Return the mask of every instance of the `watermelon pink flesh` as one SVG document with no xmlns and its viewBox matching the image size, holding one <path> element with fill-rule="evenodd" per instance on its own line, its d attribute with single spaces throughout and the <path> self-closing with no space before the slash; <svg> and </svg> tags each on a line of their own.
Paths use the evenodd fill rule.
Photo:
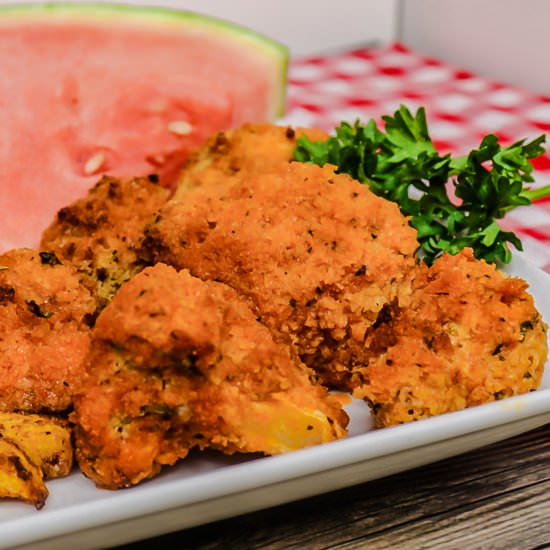
<svg viewBox="0 0 550 550">
<path fill-rule="evenodd" d="M 105 172 L 119 177 L 159 173 L 163 184 L 170 184 L 188 153 L 212 133 L 248 121 L 266 120 L 273 109 L 273 61 L 222 37 L 148 25 L 95 24 L 79 21 L 46 23 L 39 21 L 0 25 L 0 206 L 0 250 L 21 246 L 37 246 L 41 232 L 50 222 L 58 209 L 78 198 Z"/>
</svg>

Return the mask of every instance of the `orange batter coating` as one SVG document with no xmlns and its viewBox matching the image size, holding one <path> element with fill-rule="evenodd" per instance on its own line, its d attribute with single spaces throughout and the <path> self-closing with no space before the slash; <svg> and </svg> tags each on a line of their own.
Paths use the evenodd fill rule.
<svg viewBox="0 0 550 550">
<path fill-rule="evenodd" d="M 37 252 L 29 249 L 15 249 L 0 256 L 0 410 L 33 412 L 62 411 L 70 406 L 73 391 L 84 370 L 84 359 L 89 349 L 90 337 L 89 325 L 95 308 L 95 302 L 88 290 L 82 286 L 72 266 L 62 264 L 54 254 Z"/>
<path fill-rule="evenodd" d="M 54 221 L 43 233 L 40 249 L 54 252 L 62 259 L 75 265 L 83 283 L 97 296 L 99 310 L 105 306 L 123 283 L 144 268 L 137 259 L 135 250 L 141 241 L 145 225 L 168 198 L 169 192 L 157 184 L 158 178 L 153 175 L 148 178 L 139 178 L 123 180 L 105 176 L 90 190 L 87 196 L 60 210 Z"/>
<path fill-rule="evenodd" d="M 527 283 L 519 278 L 507 277 L 493 266 L 474 258 L 470 249 L 455 256 L 443 255 L 429 268 L 422 264 L 414 274 L 412 295 L 405 308 L 387 308 L 385 319 L 367 336 L 366 345 L 380 353 L 359 374 L 355 395 L 366 399 L 372 406 L 379 428 L 448 412 L 534 390 L 540 385 L 547 354 L 546 326 L 535 308 L 532 297 L 526 292 Z"/>
<path fill-rule="evenodd" d="M 365 186 L 343 174 L 335 174 L 331 166 L 322 168 L 310 164 L 282 162 L 265 174 L 244 170 L 241 177 L 208 183 L 180 192 L 162 208 L 156 220 L 146 230 L 146 256 L 153 261 L 162 261 L 180 268 L 187 268 L 197 277 L 225 282 L 252 301 L 263 323 L 281 340 L 291 344 L 303 362 L 316 369 L 326 384 L 342 389 L 349 388 L 351 372 L 368 361 L 371 352 L 363 345 L 367 330 L 376 322 L 385 305 L 393 303 L 406 289 L 403 285 L 407 273 L 415 266 L 416 234 L 395 204 L 376 196 Z"/>
<path fill-rule="evenodd" d="M 176 192 L 177 196 L 196 186 L 211 184 L 224 184 L 230 178 L 251 174 L 261 174 L 278 169 L 281 165 L 291 162 L 298 137 L 305 135 L 314 141 L 327 139 L 329 135 L 320 130 L 313 129 L 285 127 L 268 124 L 253 124 L 249 123 L 235 129 L 215 134 L 197 151 L 186 160 Z"/>
<path fill-rule="evenodd" d="M 234 290 L 221 283 L 206 282 L 162 264 L 144 270 L 124 286 L 97 319 L 84 382 L 77 396 L 72 420 L 75 424 L 76 455 L 83 472 L 101 486 L 113 489 L 132 485 L 158 473 L 163 465 L 169 465 L 186 456 L 191 447 L 214 448 L 226 453 L 247 452 L 279 453 L 344 437 L 348 417 L 342 409 L 343 397 L 329 395 L 323 387 L 311 381 L 313 374 L 308 368 L 292 359 L 288 347 L 277 344 L 246 303 Z"/>
</svg>

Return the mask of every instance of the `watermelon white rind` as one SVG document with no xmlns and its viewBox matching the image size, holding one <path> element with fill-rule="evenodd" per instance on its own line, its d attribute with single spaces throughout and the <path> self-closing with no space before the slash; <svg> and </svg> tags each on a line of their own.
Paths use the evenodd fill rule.
<svg viewBox="0 0 550 550">
<path fill-rule="evenodd" d="M 266 114 L 267 118 L 274 119 L 284 115 L 286 96 L 287 75 L 289 52 L 286 46 L 262 34 L 229 21 L 189 11 L 177 10 L 171 8 L 102 3 L 48 3 L 0 4 L 0 25 L 13 24 L 20 24 L 23 20 L 60 21 L 80 20 L 89 23 L 93 20 L 108 20 L 111 24 L 130 25 L 137 23 L 154 26 L 170 26 L 174 29 L 191 29 L 195 32 L 203 32 L 215 35 L 232 42 L 241 42 L 245 47 L 257 50 L 258 54 L 272 60 L 273 70 L 277 83 L 274 87 L 269 110 Z"/>
</svg>

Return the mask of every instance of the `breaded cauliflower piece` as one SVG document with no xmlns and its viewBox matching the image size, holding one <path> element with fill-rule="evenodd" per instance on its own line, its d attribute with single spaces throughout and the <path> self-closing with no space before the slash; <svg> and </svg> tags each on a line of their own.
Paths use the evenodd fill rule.
<svg viewBox="0 0 550 550">
<path fill-rule="evenodd" d="M 364 345 L 365 333 L 377 320 L 386 305 L 398 300 L 407 274 L 415 266 L 416 233 L 395 204 L 376 196 L 365 186 L 343 174 L 334 174 L 333 167 L 287 162 L 265 174 L 247 173 L 236 181 L 219 184 L 206 184 L 181 192 L 164 206 L 155 220 L 146 230 L 145 255 L 151 261 L 162 261 L 180 268 L 188 268 L 192 274 L 203 279 L 222 281 L 250 299 L 262 321 L 280 340 L 290 343 L 303 362 L 317 371 L 328 386 L 349 390 L 352 371 L 369 360 L 370 352 Z"/>
<path fill-rule="evenodd" d="M 31 462 L 24 452 L 13 441 L 2 437 L 0 440 L 0 498 L 8 498 L 20 500 L 32 504 L 39 510 L 43 507 L 48 496 L 48 491 L 43 479 L 43 474 L 39 466 Z"/>
<path fill-rule="evenodd" d="M 285 127 L 261 123 L 259 124 L 246 124 L 236 129 L 218 133 L 209 138 L 204 145 L 187 159 L 182 172 L 176 192 L 177 196 L 196 186 L 214 183 L 224 185 L 228 178 L 237 177 L 248 174 L 261 174 L 278 169 L 283 164 L 289 163 L 292 159 L 297 139 L 304 134 L 312 140 L 324 140 L 329 137 L 325 132 L 315 129 Z"/>
<path fill-rule="evenodd" d="M 206 282 L 162 264 L 144 270 L 124 286 L 97 319 L 87 364 L 88 374 L 77 396 L 72 420 L 75 424 L 76 455 L 83 472 L 101 486 L 111 488 L 130 486 L 158 473 L 163 465 L 173 464 L 193 447 L 218 449 L 225 453 L 246 452 L 279 453 L 344 437 L 348 418 L 342 408 L 343 397 L 329 395 L 323 387 L 311 381 L 313 373 L 302 364 L 293 360 L 289 348 L 275 343 L 268 331 L 234 290 L 221 283 Z"/>
<path fill-rule="evenodd" d="M 67 420 L 43 415 L 5 412 L 0 412 L 0 437 L 8 440 L 16 445 L 34 465 L 40 467 L 45 478 L 49 479 L 67 476 L 71 471 L 73 464 L 73 449 L 71 439 L 71 429 Z"/>
<path fill-rule="evenodd" d="M 99 310 L 105 306 L 123 283 L 141 270 L 144 266 L 137 260 L 135 250 L 141 241 L 145 225 L 168 198 L 169 192 L 157 184 L 157 179 L 154 175 L 147 178 L 137 178 L 126 180 L 105 176 L 90 190 L 87 196 L 60 210 L 54 221 L 43 233 L 40 250 L 55 252 L 59 258 L 71 263 L 76 267 L 83 283 L 97 297 Z"/>
<path fill-rule="evenodd" d="M 37 252 L 29 249 L 15 249 L 0 256 L 0 411 L 21 411 L 32 412 L 63 411 L 71 405 L 72 393 L 83 372 L 84 358 L 89 349 L 90 337 L 89 327 L 95 307 L 95 302 L 87 289 L 82 286 L 72 266 L 62 264 L 54 254 Z"/>
<path fill-rule="evenodd" d="M 432 267 L 420 266 L 414 274 L 410 299 L 404 308 L 387 310 L 385 319 L 367 335 L 366 345 L 380 353 L 359 374 L 355 396 L 365 398 L 371 405 L 379 428 L 469 407 L 534 390 L 539 386 L 547 356 L 546 326 L 535 308 L 532 297 L 526 292 L 527 283 L 519 278 L 508 277 L 491 265 L 475 259 L 471 250 L 467 249 L 456 256 L 444 255 L 435 261 Z"/>
<path fill-rule="evenodd" d="M 4 412 L 0 412 L 0 498 L 11 498 L 33 503 L 38 510 L 44 506 L 48 493 L 44 480 L 69 475 L 73 464 L 73 451 L 71 437 L 71 430 L 67 421 L 62 419 L 41 415 Z"/>
</svg>

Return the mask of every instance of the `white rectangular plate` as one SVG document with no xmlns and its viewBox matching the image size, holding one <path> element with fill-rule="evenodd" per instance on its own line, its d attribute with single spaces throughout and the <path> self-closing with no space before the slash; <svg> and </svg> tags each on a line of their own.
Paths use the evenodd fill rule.
<svg viewBox="0 0 550 550">
<path fill-rule="evenodd" d="M 0 548 L 51 549 L 70 548 L 89 549 L 115 545 L 189 527 L 371 480 L 451 456 L 501 440 L 550 422 L 550 369 L 547 363 L 541 389 L 535 392 L 409 424 L 374 431 L 366 405 L 355 400 L 349 408 L 351 418 L 350 435 L 343 440 L 275 457 L 226 457 L 213 453 L 195 454 L 160 476 L 135 488 L 113 492 L 98 489 L 77 471 L 69 477 L 49 482 L 50 496 L 43 511 L 36 511 L 31 506 L 16 502 L 0 501 Z M 550 276 L 532 266 L 520 257 L 516 257 L 507 271 L 528 280 L 538 308 L 546 321 L 550 321 Z"/>
</svg>

